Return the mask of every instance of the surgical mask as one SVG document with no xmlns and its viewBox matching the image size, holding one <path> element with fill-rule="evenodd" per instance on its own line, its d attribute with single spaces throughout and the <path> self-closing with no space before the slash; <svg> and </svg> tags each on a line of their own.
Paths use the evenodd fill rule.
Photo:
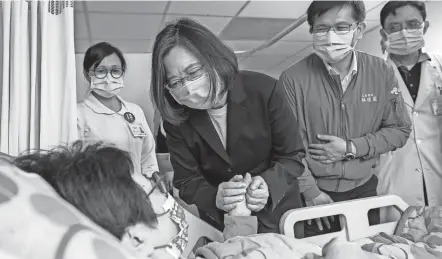
<svg viewBox="0 0 442 259">
<path fill-rule="evenodd" d="M 419 50 L 425 46 L 425 42 L 423 37 L 424 33 L 424 28 L 423 28 L 416 31 L 410 32 L 405 29 L 398 32 L 392 33 L 387 35 L 387 39 L 385 42 L 385 47 L 387 52 L 392 54 L 399 55 L 406 55 L 410 54 Z"/>
<path fill-rule="evenodd" d="M 180 87 L 176 89 L 169 89 L 169 90 L 173 98 L 180 104 L 188 107 L 194 109 L 204 110 L 212 108 L 212 103 L 210 100 L 210 82 L 209 78 L 205 75 L 203 76 L 193 81 L 188 82 Z M 213 103 L 218 102 L 215 99 Z"/>
<path fill-rule="evenodd" d="M 121 90 L 124 86 L 123 81 L 121 77 L 117 79 L 113 78 L 109 78 L 109 80 L 107 77 L 103 79 L 93 78 L 92 77 L 91 84 L 91 91 L 92 91 L 101 96 L 105 98 L 111 98 L 119 94 Z"/>
<path fill-rule="evenodd" d="M 313 44 L 315 53 L 320 57 L 326 62 L 331 64 L 336 63 L 340 61 L 350 53 L 354 48 L 352 45 L 353 38 L 355 30 L 349 31 L 347 34 L 341 35 L 336 34 L 332 29 L 326 35 L 320 36 L 313 34 Z"/>
</svg>

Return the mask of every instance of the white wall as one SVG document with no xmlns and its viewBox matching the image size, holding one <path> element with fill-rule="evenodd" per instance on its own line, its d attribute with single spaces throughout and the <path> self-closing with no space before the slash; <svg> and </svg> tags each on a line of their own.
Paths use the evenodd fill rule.
<svg viewBox="0 0 442 259">
<path fill-rule="evenodd" d="M 124 54 L 127 62 L 127 70 L 124 79 L 124 84 L 125 86 L 121 92 L 121 95 L 124 100 L 138 104 L 143 110 L 150 127 L 152 130 L 153 122 L 153 107 L 150 96 L 150 92 L 151 58 L 151 54 L 143 53 L 138 54 Z M 83 66 L 82 68 L 84 54 L 76 54 L 77 91 L 77 100 L 80 101 L 84 99 L 84 94 L 89 87 L 88 82 L 83 75 Z"/>
<path fill-rule="evenodd" d="M 442 26 L 442 17 L 441 13 L 442 7 L 442 1 L 428 1 L 426 4 L 427 15 L 427 19 L 430 23 L 430 26 L 425 36 L 426 46 L 426 51 L 431 52 L 437 52 L 442 53 L 442 36 L 441 32 Z M 379 31 L 380 27 L 364 35 L 363 39 L 358 43 L 358 48 L 368 53 L 379 56 L 382 56 L 380 44 L 381 37 Z"/>
</svg>

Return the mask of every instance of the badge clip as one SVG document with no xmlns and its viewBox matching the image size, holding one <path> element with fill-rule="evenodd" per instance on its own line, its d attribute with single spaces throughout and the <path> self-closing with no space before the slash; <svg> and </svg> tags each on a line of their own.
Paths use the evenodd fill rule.
<svg viewBox="0 0 442 259">
<path fill-rule="evenodd" d="M 123 115 L 126 121 L 130 123 L 133 123 L 135 121 L 135 117 L 134 114 L 133 114 L 130 112 L 125 112 L 127 113 L 123 113 L 125 114 Z"/>
</svg>

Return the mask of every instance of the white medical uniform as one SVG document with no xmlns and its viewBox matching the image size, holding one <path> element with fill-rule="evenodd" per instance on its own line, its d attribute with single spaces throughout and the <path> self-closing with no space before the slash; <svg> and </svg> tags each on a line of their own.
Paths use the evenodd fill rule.
<svg viewBox="0 0 442 259">
<path fill-rule="evenodd" d="M 431 60 L 423 61 L 421 67 L 421 75 L 419 88 L 416 102 L 414 102 L 396 66 L 390 58 L 387 61 L 394 67 L 397 78 L 399 82 L 399 87 L 405 102 L 405 110 L 412 120 L 412 130 L 409 139 L 404 147 L 381 156 L 378 178 L 379 177 L 378 194 L 391 194 L 398 195 L 410 205 L 419 206 L 424 206 L 424 179 L 426 187 L 429 206 L 442 206 L 442 116 L 438 116 L 434 115 L 431 106 L 432 99 L 440 95 L 438 88 L 442 88 L 442 56 L 430 55 Z"/>
<path fill-rule="evenodd" d="M 120 111 L 115 112 L 104 105 L 92 94 L 89 94 L 84 101 L 77 106 L 78 112 L 77 124 L 79 139 L 96 141 L 99 140 L 113 144 L 117 147 L 131 154 L 135 174 L 143 174 L 150 177 L 154 171 L 158 171 L 158 166 L 155 151 L 155 143 L 154 139 L 142 110 L 138 105 L 124 101 L 121 97 L 117 96 L 123 105 Z M 141 126 L 145 134 L 143 137 L 134 137 L 129 126 L 130 124 L 133 126 Z M 132 113 L 135 117 L 135 121 L 130 123 L 123 117 L 126 112 Z"/>
</svg>

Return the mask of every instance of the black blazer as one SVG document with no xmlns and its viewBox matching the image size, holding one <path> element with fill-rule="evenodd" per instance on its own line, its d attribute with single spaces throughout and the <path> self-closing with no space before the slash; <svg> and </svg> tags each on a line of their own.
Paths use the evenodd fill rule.
<svg viewBox="0 0 442 259">
<path fill-rule="evenodd" d="M 174 185 L 179 191 L 180 196 L 187 204 L 194 204 L 198 207 L 201 218 L 218 228 L 222 230 L 224 212 L 216 208 L 215 201 L 218 185 L 223 182 L 228 181 L 235 175 L 239 174 L 244 175 L 248 172 L 253 176 L 260 175 L 267 183 L 270 195 L 268 205 L 265 209 L 257 213 L 259 225 L 258 232 L 278 232 L 279 221 L 283 213 L 290 209 L 301 207 L 301 202 L 297 178 L 303 174 L 304 167 L 301 161 L 305 155 L 305 150 L 298 129 L 298 125 L 282 89 L 276 86 L 276 80 L 264 74 L 246 71 L 242 71 L 237 76 L 228 94 L 227 123 L 227 145 L 225 149 L 206 111 L 202 110 L 191 110 L 187 121 L 177 126 L 164 122 L 171 162 L 174 169 Z"/>
</svg>

